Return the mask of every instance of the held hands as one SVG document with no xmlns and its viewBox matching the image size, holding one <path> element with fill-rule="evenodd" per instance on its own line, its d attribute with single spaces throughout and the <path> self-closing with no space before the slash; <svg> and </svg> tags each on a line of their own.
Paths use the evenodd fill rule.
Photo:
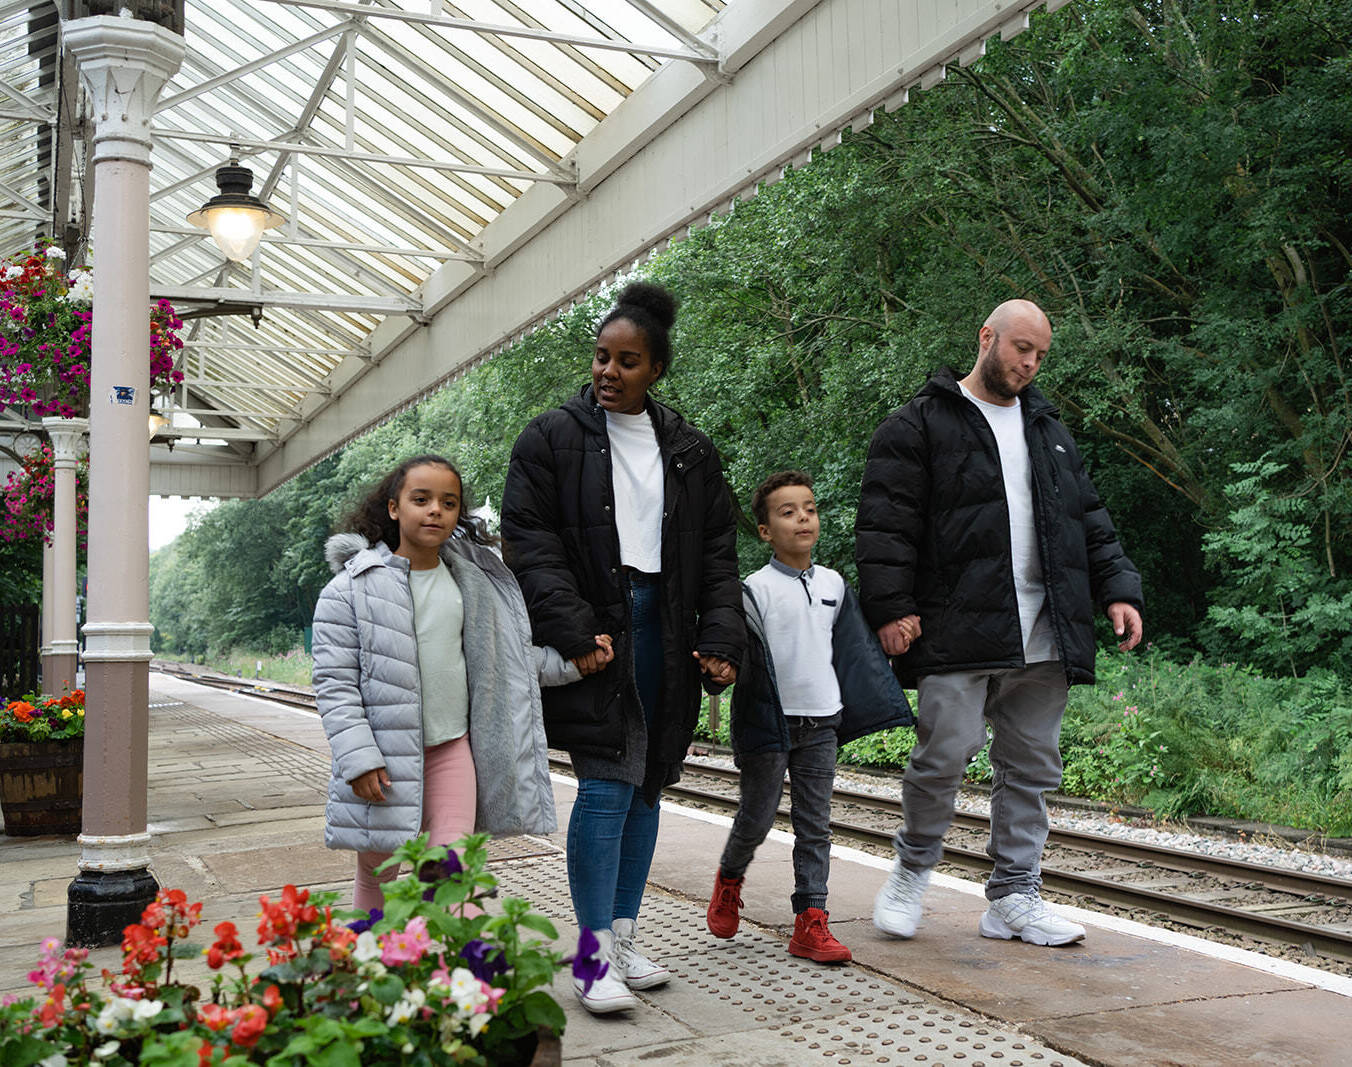
<svg viewBox="0 0 1352 1067">
<path fill-rule="evenodd" d="M 600 634 L 595 637 L 597 648 L 581 656 L 574 657 L 572 661 L 581 675 L 586 676 L 598 672 L 614 659 L 611 636 L 607 634 Z"/>
<path fill-rule="evenodd" d="M 921 636 L 922 632 L 919 615 L 912 614 L 884 625 L 877 632 L 884 651 L 889 656 L 898 656 L 908 651 L 912 643 Z"/>
<path fill-rule="evenodd" d="M 1143 622 L 1140 612 L 1131 604 L 1124 602 L 1114 602 L 1107 606 L 1106 613 L 1113 626 L 1116 636 L 1125 638 L 1118 645 L 1119 651 L 1129 651 L 1138 645 L 1143 636 Z"/>
<path fill-rule="evenodd" d="M 363 773 L 349 783 L 357 797 L 369 803 L 382 803 L 385 799 L 384 790 L 391 786 L 391 781 L 385 769 L 382 767 Z"/>
<path fill-rule="evenodd" d="M 736 666 L 721 657 L 709 655 L 702 655 L 696 651 L 691 654 L 697 661 L 701 671 L 705 673 L 715 684 L 725 686 L 733 684 L 736 680 L 737 672 Z"/>
</svg>

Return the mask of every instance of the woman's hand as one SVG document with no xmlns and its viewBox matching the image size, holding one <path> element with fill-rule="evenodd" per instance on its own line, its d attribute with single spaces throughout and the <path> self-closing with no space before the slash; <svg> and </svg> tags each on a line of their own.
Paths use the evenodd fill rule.
<svg viewBox="0 0 1352 1067">
<path fill-rule="evenodd" d="M 697 651 L 691 653 L 697 661 L 701 670 L 716 684 L 726 686 L 734 683 L 737 675 L 737 669 L 735 665 L 720 657 L 709 655 L 702 655 Z"/>
<path fill-rule="evenodd" d="M 581 656 L 571 659 L 581 675 L 585 676 L 599 672 L 614 659 L 614 654 L 611 635 L 606 634 L 595 635 L 597 648 Z"/>
<path fill-rule="evenodd" d="M 382 803 L 385 799 L 384 790 L 391 786 L 391 781 L 385 769 L 381 767 L 364 773 L 351 781 L 350 785 L 357 796 L 368 803 Z"/>
</svg>

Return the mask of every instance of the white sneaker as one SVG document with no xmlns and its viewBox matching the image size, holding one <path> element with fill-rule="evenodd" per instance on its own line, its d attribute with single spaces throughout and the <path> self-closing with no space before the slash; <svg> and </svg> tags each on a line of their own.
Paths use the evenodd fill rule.
<svg viewBox="0 0 1352 1067">
<path fill-rule="evenodd" d="M 1010 894 L 993 901 L 979 922 L 979 932 L 984 937 L 1006 939 L 1017 937 L 1027 943 L 1046 946 L 1066 945 L 1084 939 L 1086 932 L 1084 928 L 1050 911 L 1037 892 L 1037 890 Z"/>
<path fill-rule="evenodd" d="M 615 919 L 612 925 L 614 939 L 612 957 L 613 963 L 620 977 L 629 989 L 644 990 L 664 984 L 670 980 L 671 974 L 665 967 L 649 959 L 637 950 L 634 943 L 636 932 L 636 921 L 631 919 Z"/>
<path fill-rule="evenodd" d="M 585 990 L 583 981 L 575 977 L 573 981 L 576 995 L 583 1006 L 593 1014 L 606 1014 L 631 1009 L 637 1006 L 639 1002 L 626 986 L 614 961 L 612 930 L 596 930 L 595 935 L 600 943 L 598 956 L 610 964 L 604 975 L 593 982 L 589 990 Z"/>
<path fill-rule="evenodd" d="M 922 915 L 922 899 L 930 880 L 930 871 L 915 872 L 903 866 L 899 858 L 875 899 L 873 920 L 876 927 L 883 932 L 896 937 L 907 939 L 913 936 Z"/>
</svg>

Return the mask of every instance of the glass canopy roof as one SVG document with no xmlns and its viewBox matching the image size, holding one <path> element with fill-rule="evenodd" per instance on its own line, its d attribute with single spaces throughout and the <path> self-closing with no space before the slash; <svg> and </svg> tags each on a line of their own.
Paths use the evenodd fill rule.
<svg viewBox="0 0 1352 1067">
<path fill-rule="evenodd" d="M 363 355 L 368 335 L 386 315 L 422 316 L 417 289 L 442 263 L 481 260 L 475 243 L 484 227 L 536 182 L 568 186 L 575 180 L 568 156 L 589 131 L 665 63 L 716 65 L 715 51 L 698 36 L 725 5 L 721 0 L 408 0 L 355 3 L 336 0 L 187 0 L 184 65 L 163 92 L 153 126 L 150 251 L 151 297 L 168 296 L 186 320 L 181 368 L 186 377 L 170 404 L 183 450 L 248 453 L 255 442 L 275 441 L 297 423 L 299 404 L 326 390 L 325 380 L 343 358 Z M 74 68 L 60 56 L 55 5 L 0 1 L 0 255 L 23 250 L 40 234 L 87 236 L 91 195 L 84 161 L 92 125 Z M 255 173 L 253 191 L 288 221 L 268 234 L 250 264 L 231 264 L 186 216 L 216 192 L 214 174 L 234 154 Z M 196 445 L 195 426 L 213 428 Z"/>
</svg>

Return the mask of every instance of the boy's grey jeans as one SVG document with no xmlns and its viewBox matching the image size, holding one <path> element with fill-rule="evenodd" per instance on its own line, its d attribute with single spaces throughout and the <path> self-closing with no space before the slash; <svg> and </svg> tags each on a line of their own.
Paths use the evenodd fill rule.
<svg viewBox="0 0 1352 1067">
<path fill-rule="evenodd" d="M 996 861 L 985 888 L 989 900 L 1040 887 L 1040 859 L 1049 829 L 1043 793 L 1059 786 L 1063 772 L 1058 739 L 1067 697 L 1067 679 L 1059 661 L 1035 663 L 1022 668 L 933 675 L 918 680 L 917 737 L 903 779 L 903 824 L 893 840 L 903 866 L 918 872 L 934 867 L 942 856 L 942 837 L 952 820 L 956 793 L 967 763 L 986 745 L 986 721 L 992 728 L 990 759 L 993 775 L 990 803 L 991 833 L 986 852 Z"/>
<path fill-rule="evenodd" d="M 733 879 L 742 877 L 755 852 L 772 827 L 782 793 L 785 771 L 790 774 L 791 822 L 795 840 L 793 851 L 795 889 L 790 900 L 795 915 L 813 907 L 825 910 L 830 859 L 830 800 L 834 780 L 837 750 L 836 729 L 842 720 L 839 713 L 824 717 L 788 716 L 790 750 L 766 752 L 741 757 L 740 805 L 719 866 L 724 877 Z"/>
</svg>

